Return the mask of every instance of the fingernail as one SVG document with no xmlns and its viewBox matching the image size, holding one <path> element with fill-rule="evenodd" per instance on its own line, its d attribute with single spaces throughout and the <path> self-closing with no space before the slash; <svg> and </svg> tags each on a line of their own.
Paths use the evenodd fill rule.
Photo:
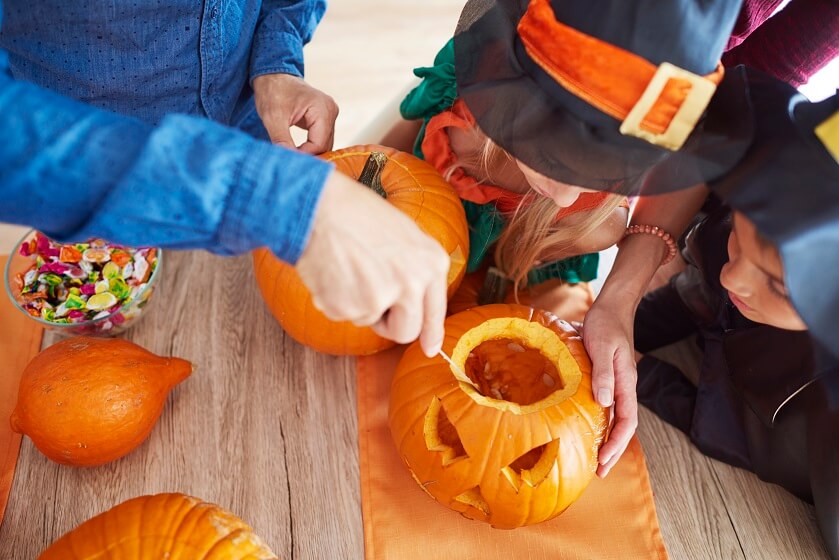
<svg viewBox="0 0 839 560">
<path fill-rule="evenodd" d="M 605 407 L 612 406 L 613 402 L 611 391 L 605 388 L 600 388 L 597 393 L 597 398 L 598 402 L 601 406 Z"/>
<path fill-rule="evenodd" d="M 438 354 L 442 347 L 441 343 L 432 346 L 426 350 L 424 350 L 424 354 L 425 353 L 427 357 L 432 358 L 438 355 Z"/>
</svg>

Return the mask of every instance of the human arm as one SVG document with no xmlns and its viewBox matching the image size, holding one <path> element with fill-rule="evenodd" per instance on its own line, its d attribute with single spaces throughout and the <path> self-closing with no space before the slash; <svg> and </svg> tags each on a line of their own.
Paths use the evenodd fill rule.
<svg viewBox="0 0 839 560">
<path fill-rule="evenodd" d="M 747 28 L 748 34 L 740 43 L 723 54 L 722 61 L 727 67 L 741 64 L 758 69 L 797 88 L 807 82 L 811 76 L 839 55 L 839 43 L 836 39 L 839 34 L 839 0 L 793 0 L 774 15 L 760 11 L 761 2 L 746 3 L 744 11 L 752 9 L 750 24 Z M 770 8 L 776 2 L 770 2 Z"/>
<path fill-rule="evenodd" d="M 181 115 L 168 115 L 157 127 L 83 104 L 27 82 L 14 80 L 3 66 L 0 70 L 0 126 L 9 141 L 0 142 L 0 220 L 33 226 L 59 240 L 66 241 L 98 236 L 129 245 L 151 245 L 172 248 L 200 248 L 221 254 L 238 254 L 259 246 L 268 246 L 278 257 L 290 262 L 296 261 L 308 237 L 312 215 L 331 168 L 329 164 L 258 141 L 241 132 L 202 119 Z"/>
<path fill-rule="evenodd" d="M 362 302 L 368 316 L 399 308 L 377 327 L 382 335 L 404 341 L 423 332 L 423 342 L 430 354 L 442 335 L 446 271 L 448 259 L 443 250 L 423 235 L 413 223 L 382 201 L 364 199 L 367 189 L 333 172 L 330 163 L 273 146 L 207 120 L 181 115 L 169 115 L 156 127 L 80 103 L 26 82 L 16 81 L 8 74 L 0 51 L 0 126 L 9 141 L 0 142 L 0 220 L 33 226 L 62 242 L 100 236 L 125 245 L 148 245 L 180 249 L 205 249 L 221 254 L 237 254 L 265 245 L 279 257 L 291 263 L 297 262 L 314 228 L 313 238 L 340 239 L 333 248 L 319 241 L 309 249 L 303 263 L 310 270 L 335 270 L 338 285 L 326 286 L 308 280 L 314 297 L 339 320 L 355 313 L 348 302 Z M 391 250 L 378 253 L 376 270 L 383 270 L 398 286 L 369 302 L 359 296 L 372 285 L 363 249 L 382 236 L 368 224 L 395 224 Z M 359 222 L 369 226 L 351 239 L 334 235 L 334 230 Z M 346 214 L 339 222 L 328 209 L 337 207 Z M 421 247 L 419 254 L 413 254 L 413 246 Z"/>
<path fill-rule="evenodd" d="M 298 126 L 308 131 L 308 139 L 297 148 L 307 153 L 316 154 L 332 149 L 335 123 L 338 113 L 338 106 L 331 97 L 304 82 L 303 47 L 310 39 L 326 8 L 324 0 L 263 0 L 254 35 L 251 52 L 250 77 L 255 97 L 256 109 L 272 141 L 290 148 L 295 147 L 290 131 L 290 126 Z"/>
<path fill-rule="evenodd" d="M 637 426 L 637 405 L 635 387 L 637 378 L 633 340 L 633 324 L 635 312 L 648 285 L 667 253 L 667 246 L 657 236 L 637 234 L 628 236 L 621 241 L 615 263 L 600 293 L 586 316 L 583 338 L 593 363 L 592 386 L 595 398 L 603 406 L 615 405 L 614 417 L 615 421 L 608 440 L 600 449 L 598 476 L 605 477 L 625 450 Z M 657 225 L 675 237 L 679 236 L 687 227 L 707 196 L 707 189 L 703 184 L 691 188 L 661 195 L 640 197 L 632 216 L 631 224 Z"/>
<path fill-rule="evenodd" d="M 629 212 L 626 207 L 619 207 L 612 210 L 610 214 L 593 230 L 574 239 L 572 243 L 559 250 L 549 248 L 540 256 L 539 260 L 545 262 L 556 261 L 583 254 L 600 252 L 613 246 L 620 241 L 626 228 Z M 575 228 L 577 224 L 585 223 L 596 210 L 589 211 L 587 210 L 562 218 L 562 227 Z"/>
</svg>

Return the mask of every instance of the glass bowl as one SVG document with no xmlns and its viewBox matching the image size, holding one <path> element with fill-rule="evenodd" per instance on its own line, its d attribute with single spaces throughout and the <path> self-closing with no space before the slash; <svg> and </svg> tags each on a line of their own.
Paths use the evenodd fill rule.
<svg viewBox="0 0 839 560">
<path fill-rule="evenodd" d="M 37 237 L 38 232 L 31 230 L 16 245 L 6 264 L 4 282 L 7 295 L 19 311 L 48 330 L 63 336 L 96 336 L 105 337 L 119 334 L 135 324 L 144 315 L 159 278 L 163 260 L 162 250 L 156 248 L 156 266 L 145 283 L 140 285 L 136 293 L 116 308 L 101 312 L 97 318 L 70 323 L 57 323 L 29 313 L 25 307 L 25 303 L 16 279 L 19 275 L 23 276 L 29 271 L 36 259 L 35 255 L 26 256 L 21 253 L 21 247 Z"/>
</svg>

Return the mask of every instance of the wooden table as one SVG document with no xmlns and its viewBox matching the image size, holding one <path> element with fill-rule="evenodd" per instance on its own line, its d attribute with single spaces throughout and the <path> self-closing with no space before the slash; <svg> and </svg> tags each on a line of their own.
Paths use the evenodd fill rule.
<svg viewBox="0 0 839 560">
<path fill-rule="evenodd" d="M 318 355 L 288 339 L 263 306 L 252 276 L 250 258 L 223 259 L 200 252 L 169 254 L 164 264 L 162 282 L 145 319 L 125 336 L 155 352 L 189 358 L 196 366 L 195 374 L 172 392 L 159 423 L 145 443 L 120 461 L 90 470 L 59 466 L 47 460 L 24 438 L 5 521 L 0 528 L 0 560 L 32 560 L 48 544 L 86 519 L 128 498 L 149 493 L 179 491 L 221 504 L 248 521 L 283 559 L 343 560 L 363 558 L 359 481 L 354 360 Z M 754 476 L 703 457 L 684 438 L 644 410 L 640 432 L 647 454 L 663 533 L 672 559 L 827 559 L 814 524 L 812 509 L 777 487 L 759 482 Z"/>
</svg>

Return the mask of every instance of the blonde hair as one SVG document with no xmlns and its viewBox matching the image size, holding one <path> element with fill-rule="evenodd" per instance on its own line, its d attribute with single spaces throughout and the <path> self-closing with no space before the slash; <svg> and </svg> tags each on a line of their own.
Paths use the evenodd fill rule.
<svg viewBox="0 0 839 560">
<path fill-rule="evenodd" d="M 588 218 L 563 225 L 556 220 L 559 208 L 553 200 L 532 192 L 523 197 L 515 211 L 507 215 L 508 222 L 497 243 L 494 254 L 495 266 L 514 284 L 514 293 L 527 284 L 528 273 L 550 254 L 563 254 L 573 249 L 576 241 L 589 235 L 603 225 L 623 201 L 623 197 L 618 195 L 609 196 L 603 203 L 588 213 Z M 468 172 L 481 183 L 500 184 L 490 171 L 510 164 L 515 165 L 513 157 L 474 127 L 475 138 L 483 141 L 482 148 L 471 158 L 460 160 L 446 171 L 445 176 L 447 180 L 458 167 Z"/>
</svg>

